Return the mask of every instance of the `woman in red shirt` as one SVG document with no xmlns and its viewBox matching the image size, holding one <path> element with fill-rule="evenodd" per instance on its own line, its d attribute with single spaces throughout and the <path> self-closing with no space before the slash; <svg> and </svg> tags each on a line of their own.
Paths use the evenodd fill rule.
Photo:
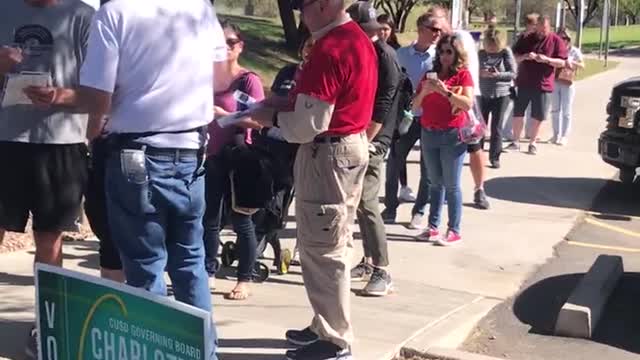
<svg viewBox="0 0 640 360">
<path fill-rule="evenodd" d="M 460 230 L 462 207 L 462 196 L 460 184 L 464 157 L 468 146 L 460 140 L 459 131 L 464 122 L 466 113 L 473 105 L 473 90 L 474 86 L 471 74 L 467 68 L 467 56 L 461 40 L 454 35 L 446 35 L 438 42 L 434 66 L 434 72 L 426 74 L 424 79 L 417 89 L 417 95 L 414 100 L 414 110 L 422 110 L 421 124 L 423 128 L 421 139 L 422 152 L 426 163 L 431 184 L 430 189 L 430 203 L 429 226 L 417 239 L 434 241 L 443 246 L 453 245 L 461 241 Z M 440 237 L 438 228 L 441 220 L 441 212 L 445 195 L 448 203 L 449 224 L 445 237 Z"/>
</svg>

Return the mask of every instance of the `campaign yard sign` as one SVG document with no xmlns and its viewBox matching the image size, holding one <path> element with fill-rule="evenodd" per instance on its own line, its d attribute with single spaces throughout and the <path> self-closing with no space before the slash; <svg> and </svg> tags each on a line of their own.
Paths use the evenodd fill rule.
<svg viewBox="0 0 640 360">
<path fill-rule="evenodd" d="M 36 270 L 37 312 L 37 323 L 39 334 L 39 360 L 208 360 L 211 346 L 211 318 L 209 313 L 193 307 L 125 285 L 64 269 L 37 263 Z"/>
</svg>

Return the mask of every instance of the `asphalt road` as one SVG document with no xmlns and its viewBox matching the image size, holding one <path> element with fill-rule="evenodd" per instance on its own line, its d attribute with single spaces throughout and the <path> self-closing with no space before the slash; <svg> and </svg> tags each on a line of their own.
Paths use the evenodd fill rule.
<svg viewBox="0 0 640 360">
<path fill-rule="evenodd" d="M 518 295 L 495 308 L 480 324 L 464 345 L 464 350 L 482 354 L 510 359 L 535 360 L 567 360 L 602 359 L 615 360 L 638 359 L 640 354 L 640 312 L 637 305 L 640 301 L 640 186 L 631 187 L 612 180 L 606 184 L 595 200 L 591 210 L 584 215 L 568 235 L 565 241 L 556 247 L 554 256 L 527 281 Z M 559 310 L 575 286 L 600 254 L 619 255 L 624 259 L 625 273 L 609 301 L 601 322 L 595 332 L 593 341 L 555 337 L 552 333 Z"/>
</svg>

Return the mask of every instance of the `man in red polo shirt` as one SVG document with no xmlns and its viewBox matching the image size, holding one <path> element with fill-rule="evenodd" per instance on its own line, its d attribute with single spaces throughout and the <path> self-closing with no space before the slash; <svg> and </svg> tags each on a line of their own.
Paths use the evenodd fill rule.
<svg viewBox="0 0 640 360">
<path fill-rule="evenodd" d="M 531 127 L 528 153 L 532 155 L 537 154 L 536 143 L 541 124 L 549 114 L 551 103 L 551 95 L 554 89 L 555 69 L 565 67 L 568 51 L 562 39 L 556 34 L 552 32 L 549 17 L 544 15 L 538 23 L 537 31 L 521 37 L 514 46 L 513 51 L 520 66 L 516 80 L 517 90 L 517 97 L 514 107 L 513 124 L 514 142 L 505 149 L 520 151 L 518 142 L 522 134 L 524 117 L 527 107 L 531 104 L 531 113 L 533 121 Z"/>
<path fill-rule="evenodd" d="M 297 154 L 294 172 L 296 199 L 297 235 L 305 286 L 315 315 L 310 326 L 301 331 L 293 330 L 287 332 L 287 340 L 301 348 L 287 352 L 287 359 L 321 360 L 326 359 L 350 360 L 353 337 L 350 315 L 350 275 L 353 240 L 351 227 L 361 196 L 363 181 L 368 162 L 368 143 L 365 132 L 371 122 L 378 79 L 377 57 L 371 40 L 345 12 L 346 0 L 297 0 L 293 2 L 300 11 L 302 19 L 311 31 L 315 42 L 308 61 L 303 68 L 292 95 L 293 107 L 287 111 L 265 108 L 255 111 L 248 120 L 266 127 L 279 127 L 282 135 L 289 142 L 301 144 Z"/>
</svg>

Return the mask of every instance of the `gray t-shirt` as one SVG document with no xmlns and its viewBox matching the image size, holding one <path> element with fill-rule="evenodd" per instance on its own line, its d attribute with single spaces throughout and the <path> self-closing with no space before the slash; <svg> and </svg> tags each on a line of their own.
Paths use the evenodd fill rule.
<svg viewBox="0 0 640 360">
<path fill-rule="evenodd" d="M 19 47 L 23 49 L 24 61 L 15 68 L 13 72 L 33 71 L 51 73 L 52 86 L 64 88 L 77 88 L 79 81 L 79 70 L 84 59 L 91 21 L 95 10 L 80 0 L 58 0 L 57 4 L 50 7 L 39 8 L 28 5 L 24 0 L 1 0 L 0 5 L 0 45 Z M 58 107 L 44 110 L 31 105 L 16 105 L 0 109 L 0 141 L 6 141 L 51 144 L 68 144 L 81 143 L 85 141 L 87 122 L 87 115 L 75 113 L 71 110 Z"/>
</svg>

